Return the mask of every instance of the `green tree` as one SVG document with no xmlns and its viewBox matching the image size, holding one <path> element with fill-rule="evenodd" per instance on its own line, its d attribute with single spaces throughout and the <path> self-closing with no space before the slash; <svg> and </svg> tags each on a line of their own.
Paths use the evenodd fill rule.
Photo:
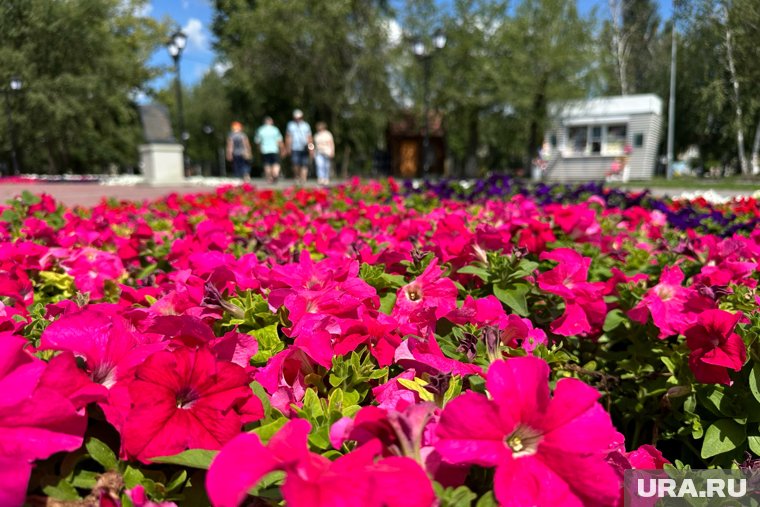
<svg viewBox="0 0 760 507">
<path fill-rule="evenodd" d="M 430 34 L 437 25 L 444 24 L 448 40 L 446 48 L 433 59 L 432 104 L 446 114 L 447 138 L 456 174 L 475 175 L 475 168 L 497 169 L 510 165 L 525 166 L 541 144 L 547 120 L 547 107 L 550 102 L 581 97 L 594 81 L 593 13 L 586 19 L 579 14 L 575 0 L 522 0 L 514 8 L 510 17 L 509 2 L 496 0 L 455 0 L 448 12 L 435 11 L 435 2 L 428 0 L 409 0 L 405 5 L 403 25 L 412 34 Z M 415 103 L 422 104 L 421 81 L 418 65 L 406 72 L 408 96 L 416 98 Z"/>
<path fill-rule="evenodd" d="M 387 2 L 359 0 L 318 0 L 307 2 L 296 0 L 216 0 L 216 14 L 213 26 L 219 54 L 232 65 L 227 74 L 232 112 L 245 119 L 247 124 L 258 124 L 264 114 L 270 114 L 281 127 L 289 120 L 291 111 L 297 107 L 303 109 L 308 121 L 326 121 L 335 135 L 339 153 L 346 157 L 353 151 L 359 165 L 365 165 L 383 134 L 392 102 L 389 85 Z"/>
<path fill-rule="evenodd" d="M 511 102 L 515 111 L 516 134 L 521 135 L 525 168 L 535 155 L 542 142 L 548 118 L 548 103 L 583 97 L 596 80 L 594 63 L 595 51 L 593 40 L 594 12 L 585 18 L 579 14 L 575 0 L 523 0 L 516 8 L 515 16 L 505 37 L 506 46 L 513 49 L 510 65 L 516 70 L 516 81 Z"/>
<path fill-rule="evenodd" d="M 476 175 L 481 161 L 478 155 L 495 154 L 505 147 L 503 142 L 490 146 L 484 141 L 484 125 L 507 120 L 501 114 L 511 97 L 509 91 L 515 80 L 515 74 L 509 63 L 511 52 L 502 41 L 510 19 L 507 14 L 508 2 L 496 0 L 456 0 L 452 14 L 446 24 L 449 42 L 442 59 L 444 63 L 442 72 L 447 73 L 446 86 L 441 88 L 441 102 L 445 104 L 448 141 L 452 154 L 456 172 L 471 176 Z"/>
<path fill-rule="evenodd" d="M 134 100 L 139 91 L 146 91 L 146 84 L 159 70 L 147 67 L 146 62 L 155 46 L 163 42 L 164 27 L 152 19 L 140 15 L 141 9 L 147 2 L 143 0 L 74 0 L 66 1 L 34 0 L 4 0 L 0 6 L 0 77 L 5 84 L 13 74 L 24 79 L 24 89 L 13 99 L 13 115 L 25 168 L 30 171 L 44 171 L 58 173 L 65 171 L 97 172 L 111 163 L 135 165 L 141 133 Z M 4 121 L 1 130 L 6 147 L 9 136 Z"/>
<path fill-rule="evenodd" d="M 185 125 L 189 138 L 186 143 L 186 154 L 193 166 L 199 165 L 205 175 L 220 175 L 224 172 L 219 162 L 219 150 L 224 148 L 225 139 L 232 121 L 242 119 L 232 114 L 229 97 L 230 91 L 224 76 L 210 69 L 199 82 L 191 87 L 183 87 L 183 104 Z M 168 82 L 165 88 L 156 93 L 157 100 L 168 107 L 172 118 L 176 118 L 176 93 L 173 82 Z M 256 125 L 248 122 L 245 127 L 251 138 Z"/>
</svg>

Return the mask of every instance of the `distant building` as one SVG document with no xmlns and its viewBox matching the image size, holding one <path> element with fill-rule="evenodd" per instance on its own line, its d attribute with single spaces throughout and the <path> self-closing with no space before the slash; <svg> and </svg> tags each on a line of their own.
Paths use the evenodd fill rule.
<svg viewBox="0 0 760 507">
<path fill-rule="evenodd" d="M 654 173 L 662 127 L 662 100 L 654 94 L 644 94 L 601 98 L 550 104 L 550 127 L 546 134 L 541 156 L 544 160 L 539 171 L 541 179 L 553 181 L 589 181 L 616 178 L 624 180 L 650 180 Z"/>
<path fill-rule="evenodd" d="M 423 142 L 424 138 L 424 125 L 416 115 L 409 112 L 403 114 L 396 120 L 389 123 L 386 134 L 390 163 L 391 174 L 403 178 L 418 178 L 423 176 L 424 158 Z M 431 111 L 428 118 L 429 134 L 430 176 L 442 175 L 444 171 L 446 152 L 446 142 L 442 114 Z"/>
</svg>

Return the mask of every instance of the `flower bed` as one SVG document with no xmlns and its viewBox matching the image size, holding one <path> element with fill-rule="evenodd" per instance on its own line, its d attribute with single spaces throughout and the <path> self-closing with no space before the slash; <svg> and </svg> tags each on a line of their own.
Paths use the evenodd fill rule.
<svg viewBox="0 0 760 507">
<path fill-rule="evenodd" d="M 25 194 L 0 210 L 0 505 L 40 504 L 53 499 L 72 505 L 240 505 L 252 494 L 257 505 L 325 506 L 618 505 L 622 499 L 622 471 L 632 468 L 751 466 L 760 449 L 760 363 L 756 285 L 760 243 L 757 202 L 750 199 L 723 204 L 672 202 L 605 189 L 597 185 L 520 187 L 507 178 L 495 177 L 468 185 L 454 182 L 401 186 L 393 182 L 350 183 L 331 190 L 258 191 L 247 185 L 210 194 L 172 195 L 150 204 L 104 202 L 96 207 L 65 209 L 47 196 Z"/>
</svg>

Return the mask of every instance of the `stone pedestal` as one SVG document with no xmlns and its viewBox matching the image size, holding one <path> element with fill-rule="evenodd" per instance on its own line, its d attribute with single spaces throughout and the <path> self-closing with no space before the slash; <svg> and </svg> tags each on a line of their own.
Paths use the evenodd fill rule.
<svg viewBox="0 0 760 507">
<path fill-rule="evenodd" d="M 158 143 L 139 145 L 141 161 L 146 184 L 155 186 L 181 184 L 185 180 L 183 156 L 184 156 L 182 144 Z"/>
</svg>

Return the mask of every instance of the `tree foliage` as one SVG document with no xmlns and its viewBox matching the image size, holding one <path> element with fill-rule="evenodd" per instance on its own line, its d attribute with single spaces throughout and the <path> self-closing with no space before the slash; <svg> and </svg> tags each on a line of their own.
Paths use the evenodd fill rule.
<svg viewBox="0 0 760 507">
<path fill-rule="evenodd" d="M 233 112 L 251 124 L 258 124 L 266 113 L 273 116 L 277 124 L 283 126 L 294 108 L 302 108 L 309 122 L 326 121 L 334 134 L 341 151 L 353 150 L 366 159 L 382 137 L 386 124 L 386 113 L 392 104 L 388 75 L 388 31 L 389 11 L 385 2 L 362 0 L 318 0 L 307 2 L 296 0 L 217 0 L 213 29 L 217 39 L 217 51 L 232 65 L 226 76 L 230 83 L 230 98 Z"/>
<path fill-rule="evenodd" d="M 10 97 L 14 123 L 25 170 L 47 172 L 81 171 L 97 172 L 110 163 L 135 165 L 141 132 L 134 97 L 157 72 L 146 64 L 154 47 L 163 41 L 164 26 L 152 19 L 138 15 L 145 0 L 81 0 L 61 1 L 39 0 L 4 0 L 0 5 L 0 76 L 3 87 L 14 74 L 23 78 L 24 88 Z M 9 149 L 7 126 L 2 122 L 2 135 L 5 151 Z"/>
</svg>

